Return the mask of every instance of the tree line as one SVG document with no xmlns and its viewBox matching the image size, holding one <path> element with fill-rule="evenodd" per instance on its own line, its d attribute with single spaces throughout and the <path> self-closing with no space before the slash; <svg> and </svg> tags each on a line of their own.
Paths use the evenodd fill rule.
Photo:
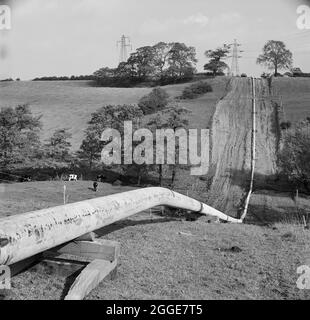
<svg viewBox="0 0 310 320">
<path fill-rule="evenodd" d="M 32 80 L 33 81 L 70 81 L 87 80 L 93 80 L 95 79 L 94 75 L 83 75 L 75 76 L 73 75 L 69 77 L 67 76 L 49 76 L 37 77 Z"/>
<path fill-rule="evenodd" d="M 198 61 L 196 57 L 196 49 L 183 43 L 175 42 L 160 42 L 152 46 L 144 46 L 136 49 L 125 62 L 121 62 L 116 68 L 106 67 L 102 67 L 91 75 L 69 76 L 51 76 L 37 77 L 32 81 L 56 81 L 79 80 L 89 80 L 95 85 L 99 86 L 114 87 L 131 87 L 140 85 L 151 86 L 163 85 L 186 82 L 192 80 L 197 72 L 195 65 Z M 289 70 L 293 76 L 308 76 L 308 74 L 301 72 L 295 72 L 297 68 L 293 68 L 293 54 L 282 41 L 270 40 L 264 46 L 256 62 L 261 65 L 272 71 L 272 74 L 264 73 L 264 77 L 272 75 L 276 76 L 280 76 L 279 70 Z M 226 71 L 229 71 L 229 67 L 226 61 L 229 57 L 231 52 L 231 44 L 224 44 L 217 48 L 205 51 L 205 56 L 209 61 L 204 65 L 205 75 L 213 76 L 224 75 Z"/>
<path fill-rule="evenodd" d="M 196 72 L 195 66 L 197 62 L 195 47 L 189 47 L 182 43 L 174 42 L 170 43 L 160 42 L 153 46 L 146 46 L 139 48 L 131 54 L 127 61 L 119 64 L 117 68 L 104 67 L 98 70 L 94 74 L 94 80 L 97 85 L 102 86 L 114 86 L 129 87 L 141 84 L 162 85 L 184 82 L 192 80 Z M 273 72 L 267 75 L 280 76 L 279 70 L 291 70 L 294 74 L 293 61 L 293 54 L 282 41 L 270 40 L 264 46 L 261 53 L 257 58 L 256 63 L 262 65 Z M 223 44 L 223 46 L 210 50 L 205 51 L 205 56 L 209 61 L 204 65 L 205 75 L 215 76 L 224 74 L 230 68 L 226 62 L 231 52 L 231 45 L 227 44 Z"/>
</svg>

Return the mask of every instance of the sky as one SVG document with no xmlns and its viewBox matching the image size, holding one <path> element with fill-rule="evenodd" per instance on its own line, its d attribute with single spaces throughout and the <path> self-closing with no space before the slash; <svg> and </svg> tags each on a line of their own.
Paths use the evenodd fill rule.
<svg viewBox="0 0 310 320">
<path fill-rule="evenodd" d="M 310 1 L 302 0 L 223 0 L 219 1 L 209 0 L 66 0 L 0 0 L 0 4 L 6 2 L 11 5 L 12 13 L 11 30 L 0 31 L 0 78 L 11 77 L 26 80 L 42 76 L 91 74 L 102 66 L 116 67 L 119 61 L 119 49 L 116 45 L 122 34 L 130 37 L 133 49 L 143 46 L 155 44 L 160 41 L 171 42 L 181 42 L 196 48 L 198 61 L 197 66 L 198 71 L 202 71 L 207 59 L 204 55 L 205 50 L 217 48 L 224 43 L 231 43 L 236 39 L 241 45 L 240 71 L 257 77 L 265 70 L 256 64 L 256 58 L 261 52 L 263 45 L 269 40 L 282 40 L 293 53 L 295 67 L 299 67 L 305 72 L 310 72 L 310 30 L 298 30 L 296 23 L 298 17 L 297 6 L 303 3 L 310 6 Z"/>
</svg>

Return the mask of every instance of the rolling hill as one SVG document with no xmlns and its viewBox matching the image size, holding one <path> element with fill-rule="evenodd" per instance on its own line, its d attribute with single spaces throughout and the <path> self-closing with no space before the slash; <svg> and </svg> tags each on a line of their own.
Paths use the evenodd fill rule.
<svg viewBox="0 0 310 320">
<path fill-rule="evenodd" d="M 42 115 L 43 128 L 42 133 L 42 140 L 46 139 L 57 129 L 68 128 L 73 136 L 71 141 L 73 150 L 77 150 L 79 147 L 83 138 L 83 132 L 86 128 L 87 122 L 90 118 L 91 113 L 105 105 L 111 104 L 115 105 L 120 104 L 136 104 L 142 96 L 150 92 L 152 88 L 109 88 L 93 87 L 89 85 L 87 81 L 39 81 L 35 82 L 27 81 L 23 82 L 6 82 L 0 83 L 0 107 L 15 106 L 19 104 L 29 104 L 32 110 L 35 114 Z M 227 80 L 225 77 L 208 80 L 211 84 L 214 91 L 197 99 L 180 103 L 192 111 L 192 113 L 189 118 L 191 128 L 205 128 L 214 111 L 217 100 L 223 96 Z M 167 91 L 171 98 L 180 95 L 183 89 L 187 84 L 182 84 L 178 85 L 171 85 L 163 87 Z"/>
<path fill-rule="evenodd" d="M 98 236 L 121 242 L 121 254 L 117 280 L 113 281 L 103 281 L 86 299 L 304 299 L 309 300 L 309 292 L 296 289 L 297 267 L 308 263 L 308 252 L 309 234 L 297 220 L 287 221 L 278 212 L 291 213 L 296 210 L 296 204 L 285 194 L 273 194 L 269 191 L 262 190 L 253 194 L 250 210 L 261 217 L 265 215 L 274 217 L 266 226 L 250 225 L 214 224 L 204 218 L 191 222 L 181 217 L 161 216 L 151 211 L 144 212 L 97 231 Z M 46 137 L 57 128 L 69 127 L 73 135 L 73 148 L 78 147 L 90 113 L 105 104 L 134 103 L 151 89 L 121 89 L 88 87 L 85 82 L 21 82 L 21 83 L 0 84 L 1 96 L 0 106 L 6 106 L 29 102 L 37 114 L 41 114 L 44 125 L 42 137 Z M 2 217 L 61 204 L 63 200 L 63 181 L 45 181 L 40 182 L 0 184 L 0 212 Z M 214 92 L 194 100 L 179 102 L 192 111 L 189 119 L 191 128 L 207 128 L 216 107 L 227 121 L 227 129 L 235 128 L 237 132 L 249 117 L 249 105 L 236 102 L 235 95 L 228 102 L 229 94 L 220 102 L 216 104 L 226 91 L 227 77 L 211 80 Z M 7 299 L 61 299 L 66 289 L 66 279 L 54 275 L 40 274 L 29 270 L 12 279 L 13 290 L 8 295 Z M 286 85 L 291 92 L 286 95 L 288 110 L 295 110 L 297 116 L 302 118 L 306 111 L 308 84 L 306 80 L 301 87 L 294 79 L 276 79 L 276 84 L 284 93 Z M 109 184 L 100 184 L 97 194 L 90 189 L 92 181 L 67 182 L 68 203 L 128 190 L 132 187 L 116 187 Z M 172 98 L 180 94 L 185 85 L 165 86 L 165 88 Z M 307 199 L 301 198 L 299 208 L 308 211 L 309 205 Z M 262 123 L 268 123 L 265 118 L 266 112 L 262 105 L 260 114 Z M 178 179 L 184 183 L 185 175 L 178 173 Z M 190 186 L 186 185 L 186 189 L 192 197 Z M 297 103 L 301 106 L 296 109 L 291 106 Z M 244 98 L 244 92 L 240 92 L 240 99 Z M 234 152 L 239 156 L 238 148 L 234 148 Z M 238 253 L 231 248 L 239 247 Z M 225 168 L 218 175 L 224 174 Z M 217 140 L 223 139 L 221 134 Z M 205 182 L 200 182 L 205 188 Z M 247 86 L 243 91 L 248 92 Z M 277 199 L 276 210 L 274 204 Z"/>
</svg>

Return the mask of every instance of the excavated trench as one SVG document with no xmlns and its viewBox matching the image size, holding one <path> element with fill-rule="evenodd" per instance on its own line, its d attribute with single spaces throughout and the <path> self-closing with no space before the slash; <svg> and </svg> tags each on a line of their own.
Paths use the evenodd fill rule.
<svg viewBox="0 0 310 320">
<path fill-rule="evenodd" d="M 252 86 L 250 78 L 231 78 L 230 90 L 224 98 L 218 102 L 215 113 L 212 120 L 211 131 L 212 132 L 211 141 L 212 148 L 211 153 L 211 163 L 214 171 L 214 175 L 208 197 L 208 203 L 219 210 L 237 218 L 243 209 L 244 203 L 244 199 L 248 190 L 250 182 L 251 155 L 252 111 Z M 277 132 L 276 123 L 276 114 L 275 109 L 271 102 L 268 91 L 267 83 L 261 79 L 255 80 L 256 98 L 256 124 L 257 128 L 256 137 L 256 158 L 255 181 L 263 181 L 269 178 L 275 173 L 276 163 Z"/>
</svg>

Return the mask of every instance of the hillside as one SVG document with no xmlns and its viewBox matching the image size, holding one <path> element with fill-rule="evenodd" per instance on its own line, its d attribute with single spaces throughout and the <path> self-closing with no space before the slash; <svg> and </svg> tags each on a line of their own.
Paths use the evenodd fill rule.
<svg viewBox="0 0 310 320">
<path fill-rule="evenodd" d="M 252 90 L 252 84 L 250 78 L 233 78 L 230 83 L 230 91 L 217 105 L 212 124 L 212 164 L 215 168 L 214 176 L 209 197 L 210 203 L 216 208 L 232 216 L 238 216 L 242 209 L 245 195 L 248 190 L 250 178 L 251 152 L 252 114 L 252 102 L 251 98 Z M 256 135 L 257 141 L 256 147 L 257 157 L 256 173 L 262 175 L 269 175 L 273 174 L 275 165 L 276 140 L 273 128 L 275 120 L 273 106 L 264 99 L 266 84 L 263 80 L 256 80 L 255 84 L 257 95 L 257 115 L 256 119 L 257 129 Z"/>
<path fill-rule="evenodd" d="M 286 119 L 290 122 L 295 123 L 306 118 L 310 116 L 310 78 L 277 78 L 273 80 L 273 85 L 276 94 L 281 96 L 282 98 Z"/>
<path fill-rule="evenodd" d="M 68 128 L 73 136 L 71 141 L 73 150 L 77 150 L 79 147 L 83 138 L 83 133 L 92 112 L 105 105 L 112 104 L 136 104 L 142 96 L 150 92 L 151 88 L 105 88 L 89 86 L 88 81 L 41 81 L 35 82 L 27 81 L 25 82 L 18 82 L 0 83 L 0 107 L 12 106 L 28 103 L 31 107 L 34 113 L 42 115 L 43 128 L 42 133 L 42 139 L 48 138 L 54 130 L 62 128 Z M 192 101 L 181 102 L 181 105 L 186 107 L 193 112 L 189 117 L 190 125 L 193 128 L 205 128 L 214 111 L 216 101 L 223 96 L 228 78 L 222 77 L 208 80 L 215 91 Z M 179 85 L 171 85 L 163 87 L 172 98 L 180 95 L 183 89 L 188 84 L 181 84 Z"/>
<path fill-rule="evenodd" d="M 131 104 L 135 103 L 150 90 L 138 88 L 133 89 L 103 88 L 92 87 L 87 84 L 87 81 L 43 81 L 34 82 L 28 81 L 26 82 L 16 82 L 0 84 L 1 95 L 0 100 L 1 107 L 6 106 L 15 106 L 19 104 L 29 104 L 34 113 L 42 115 L 43 128 L 42 133 L 42 139 L 46 139 L 57 129 L 64 128 L 68 128 L 73 135 L 72 142 L 73 149 L 78 149 L 81 143 L 83 137 L 83 133 L 92 112 L 104 105 L 111 104 Z"/>
<path fill-rule="evenodd" d="M 97 231 L 98 236 L 121 242 L 121 252 L 117 278 L 113 281 L 105 280 L 85 298 L 90 299 L 238 299 L 310 299 L 309 291 L 296 289 L 297 267 L 306 263 L 305 249 L 310 240 L 309 234 L 301 226 L 277 224 L 275 228 L 246 225 L 220 224 L 209 224 L 205 217 L 190 223 L 184 219 L 159 216 L 149 211 L 141 213 Z M 34 182 L 16 184 L 2 185 L 0 204 L 1 211 L 8 215 L 62 204 L 62 182 Z M 12 288 L 7 299 L 60 299 L 65 295 L 67 282 L 65 278 L 47 274 L 41 274 L 30 270 L 12 278 Z M 69 197 L 69 202 L 71 202 L 128 190 L 128 188 L 116 187 L 106 184 L 100 184 L 98 193 L 88 190 L 92 183 L 84 180 L 67 184 Z M 241 251 L 231 250 L 237 246 Z"/>
<path fill-rule="evenodd" d="M 298 221 L 299 214 L 309 210 L 309 200 L 300 196 L 299 213 L 296 204 L 287 194 L 273 193 L 262 188 L 254 192 L 249 210 L 249 216 L 256 216 L 256 221 L 264 220 L 264 226 L 243 224 L 239 225 L 210 223 L 206 217 L 191 222 L 182 217 L 161 216 L 152 211 L 143 212 L 97 231 L 98 236 L 119 241 L 121 245 L 121 254 L 117 279 L 113 281 L 103 281 L 86 299 L 309 299 L 309 292 L 296 289 L 297 267 L 307 264 L 310 235 Z M 251 112 L 249 79 L 235 79 L 227 93 L 227 78 L 218 78 L 212 81 L 214 92 L 192 101 L 181 101 L 182 105 L 193 111 L 190 117 L 190 127 L 203 128 L 208 127 L 212 115 L 216 111 L 213 123 L 216 133 L 213 137 L 217 145 L 213 152 L 218 163 L 216 196 L 221 200 L 220 195 L 224 194 L 221 185 L 223 180 L 228 201 L 240 201 L 240 183 L 245 191 L 247 187 L 249 140 L 247 136 L 251 129 L 250 120 Z M 77 142 L 77 137 L 87 120 L 90 107 L 96 110 L 100 99 L 88 95 L 98 89 L 107 101 L 120 101 L 128 95 L 133 100 L 150 89 L 112 89 L 87 87 L 85 83 L 69 83 L 67 87 L 51 82 L 45 89 L 49 99 L 45 99 L 36 83 L 15 83 L 4 88 L 6 99 L 14 101 L 13 86 L 28 86 L 29 94 L 22 90 L 17 99 L 33 94 L 37 95 L 37 108 L 43 115 L 42 121 L 53 121 L 44 119 L 47 115 L 57 117 L 59 123 L 53 119 L 54 128 L 64 127 L 64 122 L 70 120 L 57 114 L 63 104 L 69 118 L 71 102 L 75 101 L 71 119 L 71 130 L 79 130 L 73 139 Z M 63 182 L 57 181 L 0 184 L 0 217 L 3 217 L 62 204 L 63 200 Z M 12 279 L 13 288 L 7 299 L 59 299 L 63 297 L 68 283 L 65 278 L 39 274 L 30 270 Z M 258 175 L 267 175 L 272 168 L 273 142 L 268 131 L 272 126 L 270 106 L 262 100 L 258 105 Z M 92 192 L 92 181 L 67 182 L 68 203 L 125 191 L 133 188 L 99 183 L 99 192 Z M 190 180 L 187 173 L 180 172 L 177 176 L 178 187 L 187 183 L 185 191 L 197 198 L 203 198 L 205 194 L 196 188 L 195 176 Z M 165 86 L 171 97 L 178 96 L 185 85 Z M 257 83 L 257 93 L 261 97 L 264 91 L 263 83 Z M 82 102 L 92 101 L 93 105 L 84 110 Z M 228 172 L 230 181 L 226 184 L 227 167 L 235 170 Z M 231 176 L 238 169 L 238 180 L 233 180 Z M 198 181 L 201 187 L 205 192 L 206 182 Z"/>
</svg>

